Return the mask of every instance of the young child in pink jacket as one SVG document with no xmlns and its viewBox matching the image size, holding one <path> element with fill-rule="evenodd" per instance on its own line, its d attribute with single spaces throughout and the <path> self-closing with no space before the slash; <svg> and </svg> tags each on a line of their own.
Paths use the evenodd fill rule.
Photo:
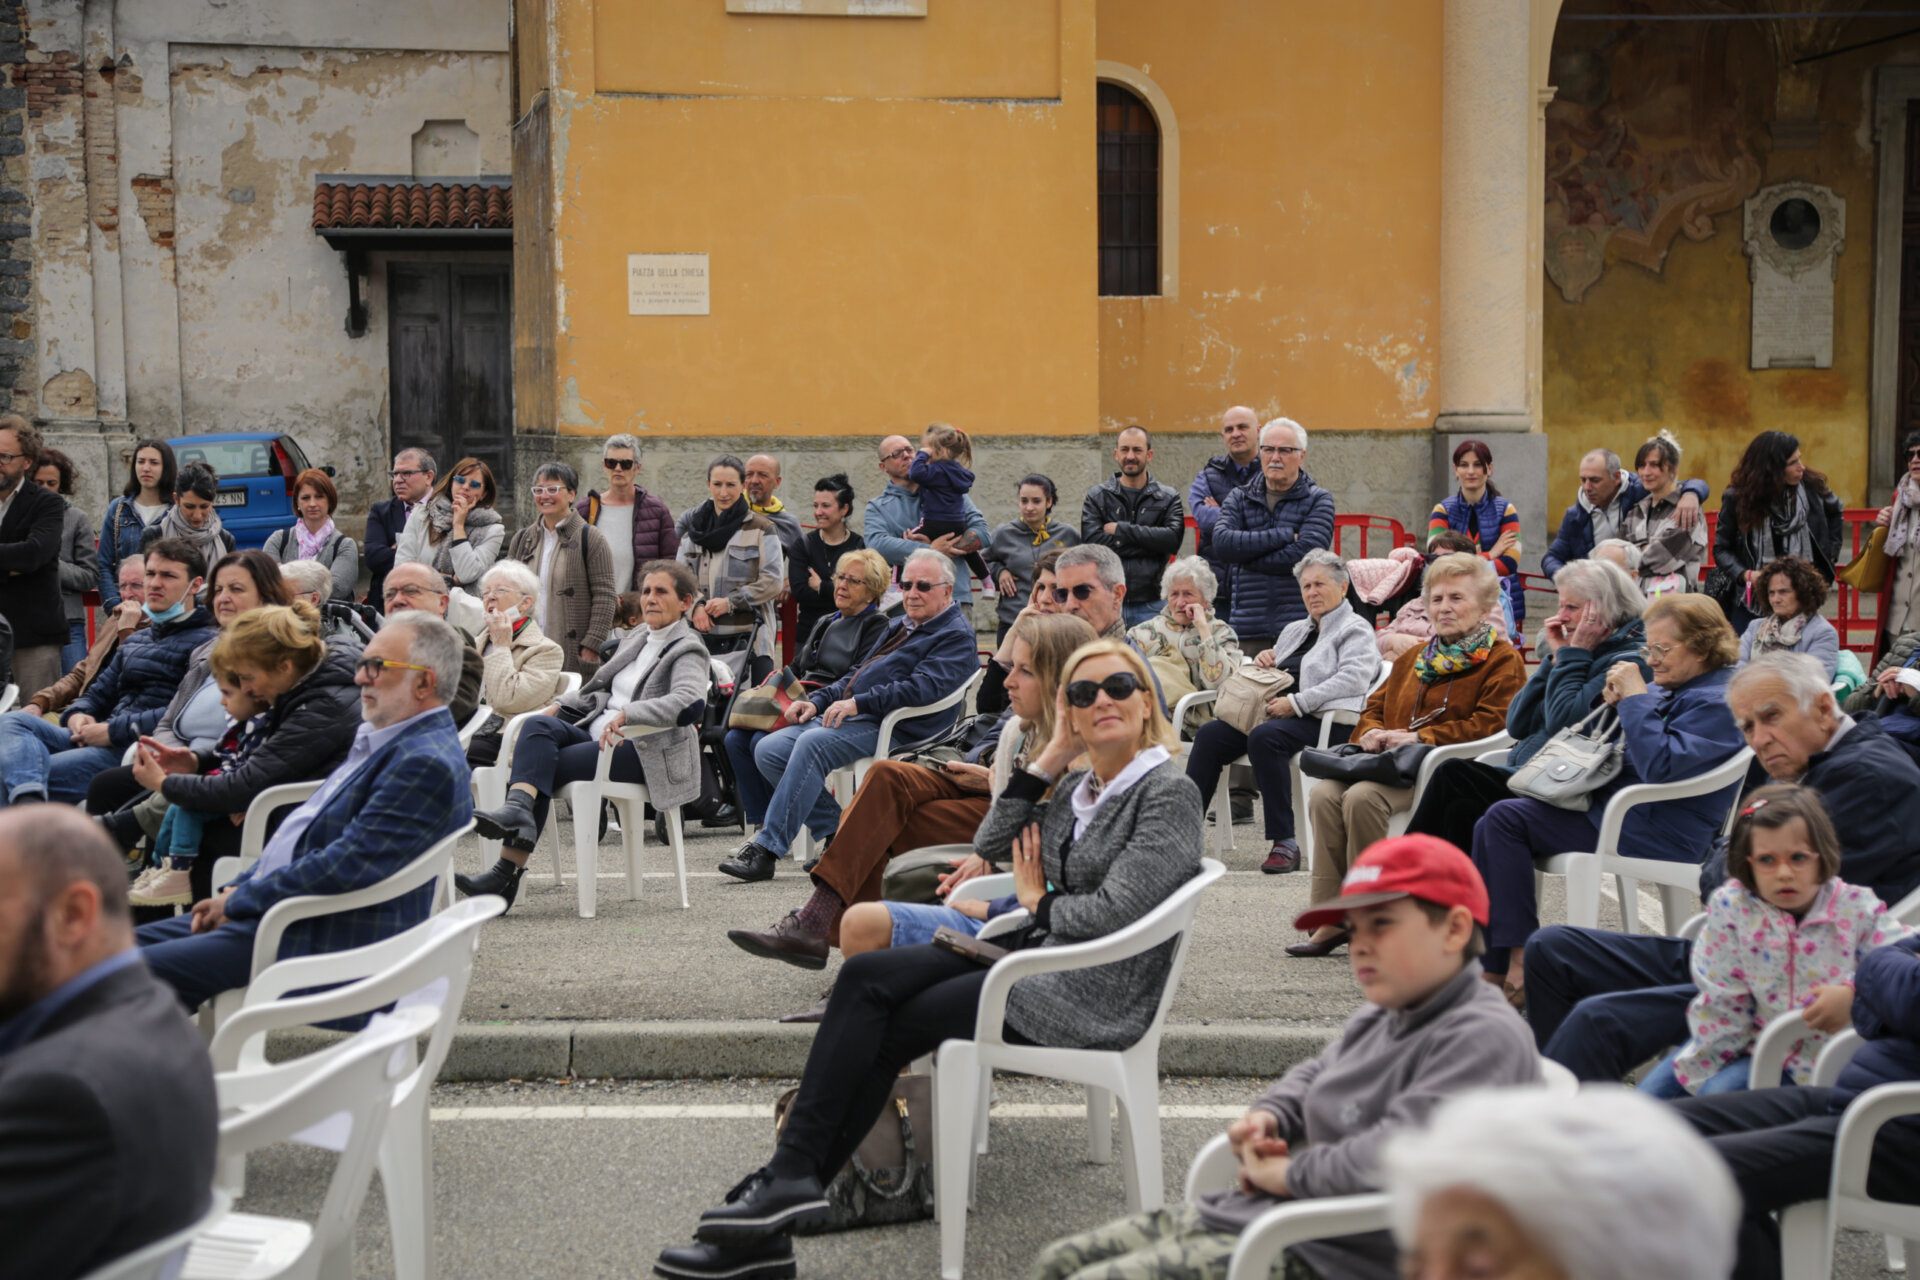
<svg viewBox="0 0 1920 1280">
<path fill-rule="evenodd" d="M 1728 858 L 1729 880 L 1710 896 L 1707 921 L 1693 948 L 1691 965 L 1698 992 L 1688 1009 L 1689 1039 L 1642 1080 L 1640 1090 L 1666 1099 L 1733 1091 L 1748 1087 L 1753 1047 L 1762 1028 L 1786 1012 L 1801 1010 L 1809 1027 L 1785 1061 L 1787 1080 L 1805 1085 L 1827 1036 L 1850 1026 L 1854 971 L 1861 955 L 1910 934 L 1872 891 L 1839 879 L 1840 843 L 1816 791 L 1803 787 L 1773 784 L 1748 795 L 1731 834 Z"/>
</svg>

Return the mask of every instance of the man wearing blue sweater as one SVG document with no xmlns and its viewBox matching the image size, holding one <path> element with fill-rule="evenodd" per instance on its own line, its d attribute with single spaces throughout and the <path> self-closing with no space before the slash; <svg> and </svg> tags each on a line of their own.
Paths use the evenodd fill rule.
<svg viewBox="0 0 1920 1280">
<path fill-rule="evenodd" d="M 1782 1274 L 1778 1229 L 1772 1213 L 1790 1205 L 1825 1198 L 1830 1188 L 1836 1139 L 1846 1108 L 1863 1093 L 1882 1084 L 1920 1081 L 1920 934 L 1865 954 L 1854 973 L 1853 1026 L 1866 1040 L 1830 1088 L 1791 1087 L 1718 1094 L 1681 1100 L 1675 1104 L 1731 1167 L 1745 1204 L 1734 1280 L 1774 1280 Z M 1875 1198 L 1920 1204 L 1920 1119 L 1893 1120 L 1878 1132 L 1868 1171 L 1868 1190 Z"/>
<path fill-rule="evenodd" d="M 863 534 L 867 547 L 878 552 L 892 567 L 903 568 L 909 556 L 929 548 L 951 558 L 961 559 L 989 543 L 992 529 L 969 495 L 962 500 L 968 527 L 968 535 L 945 534 L 932 539 L 915 531 L 925 518 L 919 488 L 908 477 L 916 449 L 903 436 L 887 436 L 879 445 L 879 465 L 889 484 L 865 505 Z M 969 578 L 955 575 L 951 568 L 947 579 L 953 583 L 953 597 L 963 616 L 969 616 L 972 597 Z"/>
<path fill-rule="evenodd" d="M 776 859 L 785 857 L 803 822 L 820 839 L 837 831 L 841 806 L 826 790 L 827 775 L 875 751 L 882 717 L 898 709 L 928 705 L 958 689 L 980 669 L 975 633 L 954 600 L 955 570 L 950 557 L 924 547 L 907 558 L 899 578 L 905 616 L 889 626 L 866 659 L 838 681 L 789 706 L 786 726 L 759 739 L 754 749 L 755 764 L 772 791 L 761 830 L 717 869 L 744 882 L 771 879 Z M 894 746 L 923 741 L 949 727 L 958 715 L 958 707 L 902 721 L 897 727 Z"/>
</svg>

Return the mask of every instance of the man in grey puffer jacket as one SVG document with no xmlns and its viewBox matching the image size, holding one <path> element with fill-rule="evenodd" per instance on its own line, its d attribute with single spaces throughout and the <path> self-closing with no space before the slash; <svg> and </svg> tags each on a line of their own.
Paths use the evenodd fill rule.
<svg viewBox="0 0 1920 1280">
<path fill-rule="evenodd" d="M 1489 907 L 1486 889 L 1470 859 L 1454 846 L 1429 836 L 1407 836 L 1378 842 L 1354 862 L 1336 899 L 1315 905 L 1294 922 L 1301 931 L 1346 919 L 1352 971 L 1368 1003 L 1325 1051 L 1291 1070 L 1227 1130 L 1238 1161 L 1239 1189 L 1203 1195 L 1196 1204 L 1142 1213 L 1046 1246 L 1036 1263 L 1035 1280 L 1061 1280 L 1099 1264 L 1108 1280 L 1224 1279 L 1240 1234 L 1266 1211 L 1287 1201 L 1377 1191 L 1381 1187 L 1380 1152 L 1388 1136 L 1421 1122 L 1444 1097 L 1471 1089 L 1536 1084 L 1541 1070 L 1528 1029 L 1494 986 L 1482 979 L 1478 963 Z M 1392 1239 L 1383 1231 L 1303 1243 L 1286 1251 L 1285 1280 L 1392 1280 L 1399 1275 Z"/>
</svg>

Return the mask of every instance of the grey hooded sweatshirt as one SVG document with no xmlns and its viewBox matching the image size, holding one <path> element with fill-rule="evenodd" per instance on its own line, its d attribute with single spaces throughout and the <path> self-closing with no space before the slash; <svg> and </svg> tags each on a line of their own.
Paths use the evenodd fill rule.
<svg viewBox="0 0 1920 1280">
<path fill-rule="evenodd" d="M 1287 1182 L 1294 1198 L 1319 1198 L 1380 1190 L 1379 1156 L 1383 1141 L 1399 1130 L 1424 1123 L 1432 1109 L 1448 1096 L 1476 1088 L 1531 1085 L 1540 1081 L 1539 1059 L 1531 1031 L 1494 985 L 1483 980 L 1479 963 L 1469 961 L 1462 972 L 1419 1006 L 1396 1011 L 1368 1005 L 1350 1019 L 1339 1038 L 1314 1058 L 1291 1069 L 1254 1104 L 1279 1118 L 1279 1134 L 1292 1148 Z M 1308 1242 L 1294 1249 L 1323 1276 L 1397 1280 L 1396 1253 L 1387 1232 Z M 1233 1190 L 1203 1197 L 1197 1207 L 1207 1228 L 1237 1234 L 1280 1199 Z"/>
</svg>

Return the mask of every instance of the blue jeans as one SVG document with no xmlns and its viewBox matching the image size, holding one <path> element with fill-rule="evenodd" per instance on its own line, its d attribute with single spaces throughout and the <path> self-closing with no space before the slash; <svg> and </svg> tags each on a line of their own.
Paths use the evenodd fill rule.
<svg viewBox="0 0 1920 1280">
<path fill-rule="evenodd" d="M 0 805 L 10 804 L 24 791 L 37 791 L 46 799 L 78 804 L 85 799 L 89 782 L 95 775 L 119 763 L 123 751 L 109 747 L 76 747 L 68 730 L 29 711 L 16 711 L 0 717 Z"/>
<path fill-rule="evenodd" d="M 942 927 L 949 927 L 975 937 L 987 922 L 975 919 L 947 906 L 889 901 L 885 905 L 892 921 L 891 946 L 896 948 L 930 943 L 935 932 Z"/>
<path fill-rule="evenodd" d="M 729 729 L 723 739 L 723 745 L 734 779 L 738 802 L 746 821 L 755 825 L 763 825 L 768 806 L 771 802 L 774 788 L 763 779 L 755 762 L 757 744 L 767 736 L 769 731 L 742 729 Z"/>
<path fill-rule="evenodd" d="M 72 671 L 85 657 L 88 651 L 86 619 L 69 620 L 70 631 L 69 640 L 61 646 L 60 658 L 63 674 Z"/>
<path fill-rule="evenodd" d="M 1542 1054 L 1570 1069 L 1580 1081 L 1620 1082 L 1632 1068 L 1688 1038 L 1686 1011 L 1696 991 L 1690 979 L 1690 942 L 1677 938 L 1628 935 L 1605 930 L 1557 925 L 1536 932 L 1524 950 L 1528 1019 Z"/>
<path fill-rule="evenodd" d="M 209 933 L 192 935 L 192 915 L 183 914 L 140 926 L 135 937 L 152 975 L 173 988 L 190 1013 L 211 997 L 247 985 L 251 979 L 254 941 L 258 921 L 228 921 Z"/>
<path fill-rule="evenodd" d="M 160 829 L 155 839 L 154 853 L 156 858 L 171 858 L 176 870 L 184 870 L 199 855 L 205 825 L 219 815 L 189 810 L 180 805 L 170 805 L 162 820 Z"/>
<path fill-rule="evenodd" d="M 1156 600 L 1137 604 L 1131 601 L 1122 601 L 1122 615 L 1125 626 L 1130 628 L 1158 616 L 1165 607 L 1164 601 Z"/>
<path fill-rule="evenodd" d="M 835 833 L 842 808 L 825 789 L 827 774 L 872 753 L 879 739 L 878 719 L 849 720 L 832 729 L 814 722 L 784 728 L 766 735 L 754 747 L 754 758 L 759 774 L 773 790 L 755 843 L 779 857 L 784 857 L 803 822 L 818 839 Z"/>
<path fill-rule="evenodd" d="M 1679 1052 L 1677 1048 L 1649 1071 L 1638 1086 L 1639 1091 L 1664 1101 L 1691 1096 L 1704 1096 L 1741 1091 L 1748 1088 L 1752 1069 L 1752 1057 L 1739 1058 L 1711 1076 L 1690 1095 L 1676 1078 L 1675 1063 Z M 1786 1076 L 1782 1084 L 1792 1085 L 1791 1076 Z"/>
</svg>

